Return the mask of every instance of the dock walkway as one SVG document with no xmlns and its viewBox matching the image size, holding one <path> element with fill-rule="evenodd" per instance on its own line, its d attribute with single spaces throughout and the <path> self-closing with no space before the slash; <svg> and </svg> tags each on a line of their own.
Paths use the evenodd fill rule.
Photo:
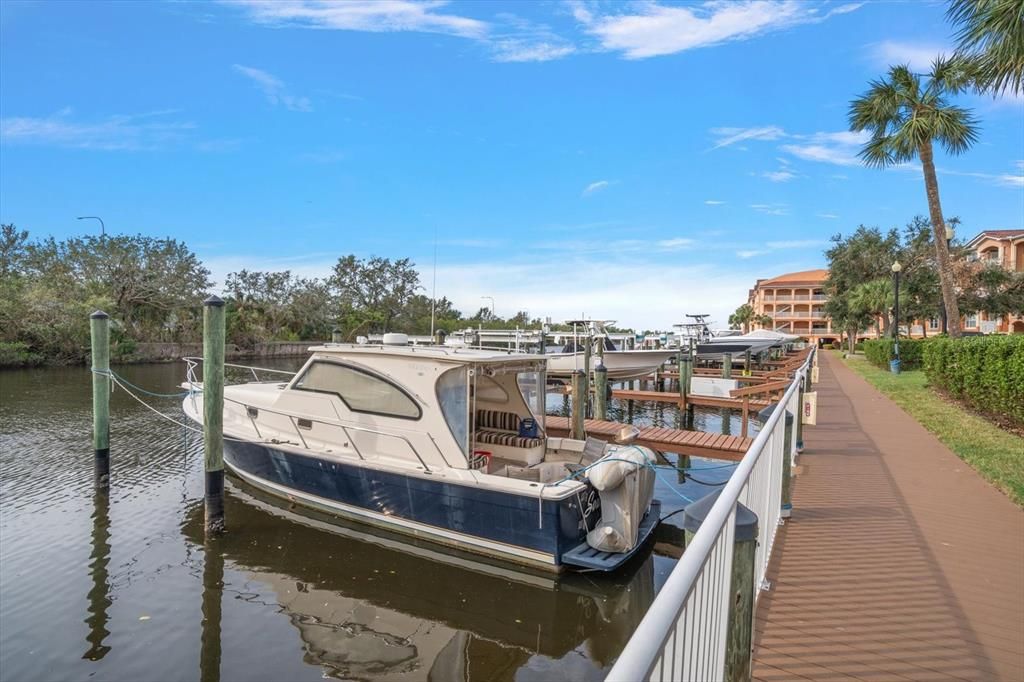
<svg viewBox="0 0 1024 682">
<path fill-rule="evenodd" d="M 821 353 L 817 427 L 805 429 L 806 449 L 799 461 L 791 519 L 781 528 L 768 576 L 772 588 L 763 594 L 757 611 L 754 679 L 765 681 L 792 680 L 1024 680 L 1024 512 L 991 486 L 907 414 L 828 353 Z"/>
<path fill-rule="evenodd" d="M 716 434 L 707 432 L 654 427 L 638 427 L 640 432 L 635 443 L 664 452 L 732 461 L 740 461 L 753 440 L 746 437 Z M 610 421 L 586 419 L 584 425 L 587 435 L 603 440 L 612 440 L 626 424 Z M 550 434 L 556 436 L 567 436 L 570 430 L 570 419 L 565 417 L 546 416 L 546 428 Z"/>
</svg>

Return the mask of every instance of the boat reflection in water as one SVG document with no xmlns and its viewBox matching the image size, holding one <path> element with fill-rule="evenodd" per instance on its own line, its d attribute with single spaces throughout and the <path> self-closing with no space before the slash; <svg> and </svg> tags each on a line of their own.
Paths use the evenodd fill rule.
<svg viewBox="0 0 1024 682">
<path fill-rule="evenodd" d="M 305 510 L 300 515 L 281 507 L 277 499 L 234 487 L 226 501 L 231 530 L 208 547 L 224 560 L 227 570 L 245 573 L 248 592 L 255 581 L 267 587 L 265 596 L 274 596 L 301 638 L 306 663 L 322 667 L 323 674 L 343 679 L 393 680 L 602 679 L 655 597 L 654 557 L 648 552 L 635 557 L 614 575 L 530 573 L 498 564 L 488 566 L 477 557 L 439 550 L 435 546 L 318 516 Z M 204 544 L 202 508 L 199 504 L 187 517 L 183 532 L 197 547 Z M 204 575 L 204 611 L 221 590 L 222 581 Z M 214 643 L 206 640 L 221 624 L 204 622 L 204 659 Z M 204 660 L 203 679 L 215 679 L 216 661 Z M 230 577 L 224 591 L 233 591 Z"/>
</svg>

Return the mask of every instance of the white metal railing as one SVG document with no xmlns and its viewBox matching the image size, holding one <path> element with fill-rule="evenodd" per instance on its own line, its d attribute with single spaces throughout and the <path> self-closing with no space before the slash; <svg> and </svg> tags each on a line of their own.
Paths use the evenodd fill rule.
<svg viewBox="0 0 1024 682">
<path fill-rule="evenodd" d="M 797 420 L 800 416 L 800 385 L 804 381 L 815 353 L 811 351 L 778 405 L 740 462 L 607 677 L 609 681 L 716 681 L 724 678 L 730 597 L 730 584 L 737 503 L 741 503 L 757 515 L 759 534 L 755 557 L 755 604 L 759 594 L 758 586 L 767 588 L 765 576 L 781 515 L 783 457 L 795 458 Z M 793 414 L 789 452 L 785 452 L 786 412 Z"/>
</svg>

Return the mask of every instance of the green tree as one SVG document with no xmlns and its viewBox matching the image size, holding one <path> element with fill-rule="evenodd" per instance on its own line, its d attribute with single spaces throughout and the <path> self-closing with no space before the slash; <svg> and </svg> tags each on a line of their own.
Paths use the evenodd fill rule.
<svg viewBox="0 0 1024 682">
<path fill-rule="evenodd" d="M 756 323 L 765 328 L 770 330 L 774 330 L 774 320 L 772 316 L 767 314 L 765 314 L 755 318 Z"/>
<path fill-rule="evenodd" d="M 999 94 L 1007 90 L 1019 95 L 1024 89 L 1024 2 L 1020 0 L 951 0 L 946 15 L 958 28 L 956 36 L 958 40 L 957 55 L 966 61 L 976 86 L 980 90 Z"/>
<path fill-rule="evenodd" d="M 960 337 L 960 319 L 953 279 L 952 265 L 945 238 L 945 229 L 933 156 L 933 144 L 937 141 L 948 153 L 956 155 L 965 152 L 977 139 L 976 121 L 969 110 L 950 104 L 946 97 L 962 89 L 963 71 L 956 59 L 938 58 L 924 80 L 905 65 L 891 67 L 886 78 L 872 82 L 868 92 L 851 102 L 849 116 L 851 131 L 870 131 L 871 137 L 859 154 L 867 166 L 886 167 L 920 159 L 923 172 L 939 275 L 950 335 Z"/>
<path fill-rule="evenodd" d="M 878 279 L 860 284 L 850 293 L 849 306 L 856 316 L 861 318 L 867 317 L 873 320 L 876 331 L 876 337 L 888 335 L 891 323 L 891 309 L 894 303 L 894 294 L 892 282 L 887 279 Z"/>
<path fill-rule="evenodd" d="M 755 319 L 755 313 L 753 308 L 748 304 L 742 304 L 728 318 L 728 323 L 731 328 L 742 328 L 743 333 L 748 333 L 750 325 Z"/>
<path fill-rule="evenodd" d="M 339 303 L 342 317 L 350 328 L 350 335 L 356 327 L 364 332 L 386 332 L 391 330 L 402 311 L 421 288 L 418 273 L 410 259 L 391 259 L 376 257 L 361 260 L 352 254 L 339 259 L 328 282 Z"/>
</svg>

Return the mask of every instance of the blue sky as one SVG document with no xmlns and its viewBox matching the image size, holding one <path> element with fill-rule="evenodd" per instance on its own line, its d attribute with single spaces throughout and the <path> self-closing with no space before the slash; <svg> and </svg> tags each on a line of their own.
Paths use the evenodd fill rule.
<svg viewBox="0 0 1024 682">
<path fill-rule="evenodd" d="M 909 62 L 918 68 L 952 43 L 943 3 L 737 2 L 390 2 L 72 3 L 7 1 L 0 5 L 0 219 L 42 236 L 64 237 L 96 227 L 74 217 L 99 214 L 111 232 L 177 237 L 195 249 L 219 277 L 242 267 L 324 275 L 340 254 L 412 257 L 429 285 L 435 234 L 438 246 L 437 289 L 471 314 L 492 295 L 499 315 L 523 310 L 559 319 L 586 313 L 642 328 L 666 327 L 692 312 L 712 313 L 722 324 L 758 277 L 823 266 L 828 236 L 863 225 L 898 226 L 927 211 L 921 173 L 913 169 L 878 171 L 856 163 L 857 135 L 847 132 L 846 105 L 891 63 Z M 962 158 L 937 158 L 944 210 L 962 219 L 964 233 L 1024 226 L 1024 99 L 963 97 L 981 119 L 981 142 Z"/>
</svg>

